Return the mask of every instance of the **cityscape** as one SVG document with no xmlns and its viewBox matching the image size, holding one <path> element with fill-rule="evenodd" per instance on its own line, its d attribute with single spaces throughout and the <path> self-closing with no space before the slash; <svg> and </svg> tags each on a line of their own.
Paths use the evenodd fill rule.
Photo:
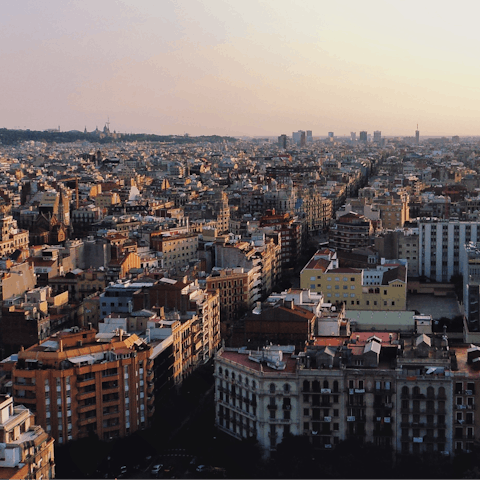
<svg viewBox="0 0 480 480">
<path fill-rule="evenodd" d="M 5 457 L 1 471 L 54 477 L 60 467 L 60 478 L 132 477 L 181 475 L 191 478 L 238 476 L 217 458 L 202 464 L 198 445 L 177 445 L 199 415 L 215 437 L 238 443 L 255 441 L 259 465 L 268 465 L 293 437 L 307 441 L 312 454 L 325 455 L 351 441 L 354 449 L 369 446 L 390 452 L 392 462 L 413 457 L 438 457 L 448 466 L 457 458 L 474 457 L 480 420 L 475 414 L 480 350 L 478 261 L 480 257 L 478 137 L 422 137 L 418 128 L 410 137 L 382 137 L 381 131 L 352 133 L 348 137 L 318 136 L 308 129 L 269 138 L 232 139 L 185 137 L 128 142 L 105 128 L 75 133 L 84 139 L 71 142 L 72 132 L 58 132 L 2 131 L 1 155 L 2 274 L 1 383 Z M 112 454 L 98 458 L 93 471 L 70 471 L 63 452 L 84 444 L 118 445 L 144 431 L 146 447 L 135 456 L 135 465 L 124 456 L 117 465 Z M 170 415 L 179 415 L 179 424 L 156 445 L 157 427 Z M 164 452 L 180 451 L 178 458 L 190 461 L 167 468 Z M 187 395 L 204 406 L 174 412 Z M 36 140 L 13 141 L 13 135 L 35 136 Z M 25 442 L 41 442 L 30 454 Z"/>
<path fill-rule="evenodd" d="M 1 17 L 2 108 L 0 120 L 0 479 L 284 478 L 480 478 L 480 288 L 480 146 L 476 6 L 452 9 L 450 4 L 369 0 L 361 3 L 305 0 L 300 8 L 285 0 L 164 0 L 115 0 L 71 2 L 26 0 L 6 6 Z"/>
</svg>

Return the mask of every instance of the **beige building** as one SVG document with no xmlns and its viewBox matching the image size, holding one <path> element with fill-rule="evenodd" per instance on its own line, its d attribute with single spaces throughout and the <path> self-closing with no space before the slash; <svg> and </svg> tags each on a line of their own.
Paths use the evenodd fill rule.
<svg viewBox="0 0 480 480">
<path fill-rule="evenodd" d="M 13 398 L 8 395 L 0 395 L 0 479 L 33 479 L 38 480 L 55 478 L 54 447 L 54 440 L 39 426 L 34 424 L 34 416 L 24 405 L 14 405 Z"/>
<path fill-rule="evenodd" d="M 162 253 L 162 259 L 163 267 L 170 270 L 178 271 L 183 268 L 188 266 L 190 262 L 196 260 L 198 257 L 198 234 L 175 235 L 167 234 L 164 232 L 156 232 L 151 234 L 150 239 L 150 244 L 152 249 Z"/>
<path fill-rule="evenodd" d="M 478 387 L 478 375 L 474 360 L 480 358 L 480 349 L 466 346 L 450 349 L 446 335 L 418 333 L 429 329 L 422 325 L 419 331 L 400 336 L 394 332 L 353 332 L 350 337 L 316 337 L 295 359 L 291 354 L 293 347 L 267 347 L 261 352 L 244 349 L 221 349 L 215 358 L 215 383 L 216 425 L 223 431 L 239 439 L 254 436 L 267 454 L 274 451 L 286 434 L 307 436 L 315 448 L 329 450 L 343 440 L 354 439 L 361 443 L 371 442 L 379 446 L 391 447 L 395 453 L 421 454 L 430 452 L 450 456 L 473 449 L 474 441 L 478 436 L 479 422 L 475 415 Z"/>
</svg>

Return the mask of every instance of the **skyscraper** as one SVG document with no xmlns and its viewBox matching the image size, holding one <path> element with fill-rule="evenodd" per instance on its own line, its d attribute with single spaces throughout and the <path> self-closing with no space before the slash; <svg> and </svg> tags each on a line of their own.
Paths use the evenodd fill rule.
<svg viewBox="0 0 480 480">
<path fill-rule="evenodd" d="M 306 135 L 306 139 L 307 143 L 313 143 L 313 137 L 312 132 L 311 130 L 307 130 Z"/>
<path fill-rule="evenodd" d="M 278 146 L 281 148 L 286 149 L 287 145 L 287 135 L 285 134 L 283 134 L 278 137 Z"/>
<path fill-rule="evenodd" d="M 368 143 L 367 142 L 367 132 L 365 131 L 361 131 L 360 134 L 360 142 Z"/>
<path fill-rule="evenodd" d="M 419 133 L 418 127 L 418 123 L 417 126 L 417 130 L 415 132 L 415 137 L 416 143 L 418 146 L 419 142 L 420 132 Z"/>
<path fill-rule="evenodd" d="M 305 147 L 306 145 L 306 136 L 305 131 L 301 131 L 300 134 L 300 145 L 301 147 Z"/>
<path fill-rule="evenodd" d="M 374 143 L 380 144 L 381 142 L 381 131 L 374 131 L 374 140 L 373 138 Z"/>
<path fill-rule="evenodd" d="M 350 133 L 351 137 L 351 141 L 353 142 L 356 142 L 356 132 L 352 132 Z"/>
</svg>

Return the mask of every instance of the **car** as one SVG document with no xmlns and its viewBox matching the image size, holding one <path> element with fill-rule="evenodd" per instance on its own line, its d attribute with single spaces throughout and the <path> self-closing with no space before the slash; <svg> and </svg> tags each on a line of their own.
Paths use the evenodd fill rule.
<svg viewBox="0 0 480 480">
<path fill-rule="evenodd" d="M 127 466 L 121 466 L 120 469 L 119 473 L 119 477 L 123 478 L 124 477 L 126 476 L 128 471 Z"/>
<path fill-rule="evenodd" d="M 163 464 L 157 464 L 152 467 L 150 474 L 152 477 L 156 477 L 161 471 L 163 468 Z"/>
<path fill-rule="evenodd" d="M 197 465 L 196 471 L 199 473 L 204 473 L 209 471 L 210 469 L 210 467 L 205 465 L 199 465 L 198 467 Z"/>
</svg>

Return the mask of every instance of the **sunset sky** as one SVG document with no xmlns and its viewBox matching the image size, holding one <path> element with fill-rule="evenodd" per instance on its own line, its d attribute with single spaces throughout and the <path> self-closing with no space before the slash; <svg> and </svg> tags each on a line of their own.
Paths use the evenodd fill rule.
<svg viewBox="0 0 480 480">
<path fill-rule="evenodd" d="M 480 3 L 443 1 L 239 0 L 81 0 L 3 1 L 0 17 L 0 84 L 2 88 L 0 127 L 42 129 L 61 127 L 61 131 L 102 128 L 108 118 L 116 132 L 206 135 L 278 135 L 302 129 L 313 131 L 314 136 L 326 136 L 329 130 L 341 135 L 360 130 L 381 130 L 383 135 L 414 135 L 417 122 L 422 135 L 480 135 Z"/>
</svg>

